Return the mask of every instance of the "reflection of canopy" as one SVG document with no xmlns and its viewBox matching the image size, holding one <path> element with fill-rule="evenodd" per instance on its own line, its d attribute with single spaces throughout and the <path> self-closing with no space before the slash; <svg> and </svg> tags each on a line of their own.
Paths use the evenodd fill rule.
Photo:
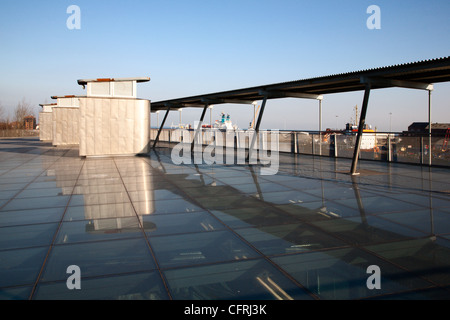
<svg viewBox="0 0 450 320">
<path fill-rule="evenodd" d="M 301 277 L 301 283 L 307 283 L 331 291 L 327 286 L 333 284 L 336 291 L 344 290 L 351 298 L 352 284 L 364 291 L 367 277 L 366 267 L 374 263 L 379 264 L 383 271 L 384 281 L 408 290 L 407 282 L 420 276 L 431 282 L 448 283 L 449 249 L 444 240 L 436 240 L 432 229 L 421 237 L 412 238 L 409 232 L 404 234 L 400 225 L 398 229 L 390 229 L 379 223 L 378 217 L 365 214 L 364 201 L 360 193 L 359 184 L 353 176 L 351 185 L 360 215 L 344 218 L 335 215 L 326 208 L 325 201 L 312 205 L 297 203 L 278 205 L 271 203 L 260 184 L 258 177 L 250 167 L 251 178 L 247 182 L 253 180 L 255 193 L 251 196 L 245 195 L 238 189 L 226 184 L 215 183 L 214 174 L 208 175 L 210 168 L 204 171 L 201 166 L 183 166 L 190 173 L 181 173 L 171 172 L 171 162 L 158 152 L 153 152 L 150 158 L 158 160 L 154 167 L 160 168 L 171 183 L 183 191 L 183 196 L 211 212 L 221 220 L 230 225 L 236 223 L 244 228 L 235 231 L 252 244 L 270 251 L 272 246 L 277 247 L 284 246 L 285 252 L 277 251 L 272 259 L 279 264 L 278 258 L 284 262 L 283 267 L 289 273 Z M 187 275 L 180 280 L 179 287 L 188 288 L 200 296 L 204 291 L 196 289 L 218 284 L 217 277 L 203 276 L 209 271 L 204 267 L 201 280 L 195 281 L 195 287 L 191 285 L 193 275 Z M 228 290 L 240 281 L 248 281 L 261 276 L 253 269 L 246 271 L 221 274 L 223 286 L 222 290 Z M 392 263 L 405 268 L 404 272 L 399 274 L 393 272 Z M 314 251 L 307 255 L 290 255 L 291 253 Z M 312 180 L 327 181 L 316 177 Z M 430 207 L 431 221 L 433 212 Z M 294 217 L 299 223 L 292 222 Z M 198 268 L 191 270 L 194 274 Z M 214 268 L 214 276 L 218 272 Z M 363 282 L 356 284 L 361 278 Z M 430 282 L 423 281 L 426 286 Z M 233 201 L 227 205 L 228 200 Z M 200 249 L 197 254 L 202 254 Z M 267 255 L 271 253 L 262 252 Z"/>
<path fill-rule="evenodd" d="M 263 218 L 266 225 L 274 225 L 281 224 L 295 217 L 300 222 L 308 223 L 312 230 L 318 230 L 317 226 L 312 227 L 310 221 L 325 221 L 322 225 L 326 232 L 330 232 L 329 228 L 333 228 L 337 226 L 342 230 L 342 234 L 347 233 L 347 239 L 351 239 L 351 234 L 363 238 L 365 243 L 373 243 L 405 239 L 409 239 L 409 237 L 392 231 L 373 226 L 365 213 L 363 200 L 360 193 L 358 183 L 354 182 L 352 186 L 360 215 L 360 221 L 343 219 L 333 212 L 328 211 L 322 198 L 322 204 L 318 204 L 316 209 L 299 203 L 291 203 L 280 206 L 265 200 L 264 193 L 261 188 L 258 179 L 258 175 L 254 172 L 252 167 L 248 167 L 255 187 L 255 196 L 251 197 L 244 194 L 239 190 L 227 184 L 223 185 L 214 183 L 213 180 L 205 180 L 199 167 L 194 166 L 199 175 L 197 179 L 188 178 L 190 174 L 167 174 L 167 178 L 175 185 L 182 182 L 179 188 L 183 190 L 182 195 L 190 198 L 193 203 L 197 203 L 202 207 L 208 210 L 219 210 L 240 220 L 252 226 L 258 226 Z M 298 230 L 305 228 L 302 223 L 302 228 L 292 230 L 284 239 L 288 240 L 291 236 L 293 240 L 299 237 Z M 160 166 L 164 171 L 164 161 L 158 156 Z M 227 203 L 228 199 L 233 199 L 231 203 Z M 355 244 L 350 240 L 349 245 Z M 197 194 L 200 189 L 202 194 Z"/>
</svg>

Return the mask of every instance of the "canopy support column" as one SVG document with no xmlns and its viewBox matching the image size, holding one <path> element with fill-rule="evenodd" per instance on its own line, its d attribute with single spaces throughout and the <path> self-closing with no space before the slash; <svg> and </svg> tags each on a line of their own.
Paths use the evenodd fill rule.
<svg viewBox="0 0 450 320">
<path fill-rule="evenodd" d="M 368 104 L 371 87 L 371 83 L 366 83 L 365 88 L 365 90 L 363 102 L 358 129 L 354 151 L 351 168 L 351 174 L 354 175 L 358 173 L 356 173 L 358 158 L 359 156 L 361 140 L 365 123 L 366 115 Z"/>
<path fill-rule="evenodd" d="M 352 160 L 351 173 L 353 175 L 357 174 L 356 171 L 357 164 L 360 150 L 360 146 L 364 127 L 370 92 L 373 86 L 381 88 L 390 87 L 398 87 L 415 89 L 428 90 L 429 94 L 428 98 L 429 126 L 429 147 L 429 163 L 431 166 L 431 92 L 433 89 L 433 85 L 428 83 L 419 82 L 411 81 L 404 81 L 391 79 L 387 79 L 374 77 L 361 77 L 360 81 L 365 84 L 365 90 L 363 104 L 360 117 L 353 158 Z"/>
<path fill-rule="evenodd" d="M 167 110 L 160 127 L 159 129 L 152 148 L 154 149 L 156 145 L 159 140 L 160 134 L 165 123 L 171 108 L 171 107 L 169 104 Z"/>
<path fill-rule="evenodd" d="M 194 137 L 191 146 L 191 152 L 195 150 L 194 149 L 196 142 L 197 141 L 199 132 L 201 132 L 202 128 L 202 123 L 203 123 L 206 112 L 209 106 L 209 104 L 205 104 L 199 121 L 196 128 L 194 126 Z"/>
</svg>

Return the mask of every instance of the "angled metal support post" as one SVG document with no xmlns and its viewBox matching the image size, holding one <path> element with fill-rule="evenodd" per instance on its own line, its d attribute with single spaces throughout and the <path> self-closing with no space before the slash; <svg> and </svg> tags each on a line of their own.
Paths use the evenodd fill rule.
<svg viewBox="0 0 450 320">
<path fill-rule="evenodd" d="M 322 155 L 322 99 L 319 99 L 319 147 L 320 147 L 319 151 L 319 155 Z"/>
<path fill-rule="evenodd" d="M 159 129 L 152 148 L 154 149 L 156 145 L 159 140 L 160 134 L 167 118 L 170 111 L 171 107 L 169 104 L 167 110 L 160 127 Z"/>
<path fill-rule="evenodd" d="M 254 134 L 252 138 L 252 140 L 249 146 L 249 151 L 247 160 L 250 161 L 252 155 L 252 151 L 254 147 L 257 137 L 259 133 L 259 129 L 264 111 L 266 104 L 268 96 L 266 95 L 264 95 L 263 101 L 261 107 L 258 117 L 258 119 L 255 127 Z"/>
<path fill-rule="evenodd" d="M 351 172 L 349 172 L 353 175 L 357 174 L 356 172 L 358 159 L 360 150 L 360 146 L 364 127 L 369 98 L 371 88 L 371 84 L 369 81 L 365 86 L 365 90 L 363 102 L 358 129 L 354 151 L 353 160 L 352 158 Z"/>
<path fill-rule="evenodd" d="M 432 131 L 431 112 L 431 90 L 428 90 L 428 166 L 431 166 L 432 162 L 432 152 L 431 145 L 432 141 L 431 137 Z"/>
<path fill-rule="evenodd" d="M 198 122 L 197 128 L 194 128 L 194 137 L 191 146 L 191 152 L 194 151 L 194 147 L 198 137 L 199 132 L 201 132 L 202 126 L 203 121 L 207 110 L 209 106 L 209 104 L 205 104 L 203 109 L 199 123 Z"/>
<path fill-rule="evenodd" d="M 352 163 L 351 174 L 356 174 L 356 167 L 358 159 L 361 138 L 362 132 L 362 128 L 364 125 L 363 118 L 365 122 L 365 115 L 371 87 L 397 87 L 414 89 L 427 90 L 428 92 L 428 122 L 429 126 L 428 137 L 428 164 L 431 165 L 432 158 L 431 157 L 431 93 L 434 89 L 433 84 L 424 82 L 410 81 L 399 80 L 382 78 L 376 77 L 361 77 L 360 81 L 366 85 L 366 88 L 361 116 L 360 127 L 359 125 L 358 132 L 357 141 L 355 146 L 355 150 Z"/>
</svg>

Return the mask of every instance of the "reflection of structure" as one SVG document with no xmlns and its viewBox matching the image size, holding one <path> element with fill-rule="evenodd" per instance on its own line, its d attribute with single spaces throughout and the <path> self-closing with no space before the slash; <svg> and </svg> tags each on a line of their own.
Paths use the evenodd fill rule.
<svg viewBox="0 0 450 320">
<path fill-rule="evenodd" d="M 143 215 L 152 214 L 154 210 L 153 182 L 152 177 L 148 175 L 149 167 L 148 163 L 144 161 L 139 161 L 127 163 L 125 171 L 118 174 L 116 165 L 112 159 L 109 166 L 104 159 L 99 163 L 94 160 L 85 162 L 76 187 L 73 186 L 73 180 L 67 180 L 67 174 L 73 170 L 74 164 L 70 162 L 63 166 L 56 166 L 51 170 L 47 171 L 47 176 L 56 176 L 56 186 L 62 189 L 62 194 L 71 195 L 76 203 L 83 207 L 84 214 L 78 218 L 86 221 L 86 232 L 93 233 L 108 233 L 141 232 L 141 226 L 146 230 L 151 230 L 157 227 L 152 222 L 143 221 Z M 140 204 L 140 210 L 136 213 L 126 190 L 135 190 L 133 201 Z M 133 172 L 126 180 L 124 186 L 119 174 L 125 174 Z"/>
</svg>

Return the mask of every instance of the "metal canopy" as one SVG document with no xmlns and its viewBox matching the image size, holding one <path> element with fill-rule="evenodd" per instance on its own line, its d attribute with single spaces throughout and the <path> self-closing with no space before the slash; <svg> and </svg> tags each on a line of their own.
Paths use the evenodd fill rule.
<svg viewBox="0 0 450 320">
<path fill-rule="evenodd" d="M 204 107 L 206 99 L 215 100 L 215 104 L 236 102 L 240 100 L 247 104 L 250 101 L 263 100 L 266 92 L 274 92 L 278 93 L 267 95 L 267 99 L 276 99 L 290 97 L 297 97 L 302 94 L 319 96 L 327 94 L 358 91 L 364 91 L 366 86 L 363 80 L 368 78 L 380 80 L 372 83 L 371 89 L 378 89 L 382 88 L 397 87 L 396 82 L 410 84 L 415 82 L 424 83 L 434 83 L 450 81 L 450 56 L 435 59 L 359 71 L 293 81 L 259 86 L 181 98 L 152 102 L 152 112 L 159 110 L 167 110 L 167 103 L 176 105 L 180 108 L 195 107 Z M 381 81 L 383 80 L 396 80 L 394 81 Z"/>
<path fill-rule="evenodd" d="M 254 101 L 263 100 L 263 105 L 259 114 L 255 132 L 258 133 L 265 106 L 268 99 L 294 98 L 319 99 L 319 113 L 321 113 L 321 102 L 325 94 L 359 91 L 364 90 L 363 108 L 361 113 L 350 173 L 357 174 L 356 169 L 359 155 L 361 139 L 371 90 L 376 89 L 396 87 L 415 89 L 428 90 L 429 100 L 428 106 L 429 114 L 429 121 L 431 125 L 431 92 L 433 88 L 433 83 L 450 81 L 450 57 L 445 57 L 430 60 L 352 72 L 340 74 L 261 86 L 182 98 L 156 102 L 152 103 L 152 112 L 160 110 L 167 110 L 164 120 L 166 119 L 171 107 L 183 108 L 188 107 L 203 107 L 200 124 L 203 120 L 205 112 L 209 104 L 234 103 L 250 104 Z M 256 139 L 255 133 L 249 147 L 249 159 Z M 155 148 L 165 121 L 163 121 L 153 145 Z M 430 124 L 429 137 L 429 143 L 431 146 L 431 126 Z M 431 151 L 429 162 L 431 166 Z"/>
</svg>

